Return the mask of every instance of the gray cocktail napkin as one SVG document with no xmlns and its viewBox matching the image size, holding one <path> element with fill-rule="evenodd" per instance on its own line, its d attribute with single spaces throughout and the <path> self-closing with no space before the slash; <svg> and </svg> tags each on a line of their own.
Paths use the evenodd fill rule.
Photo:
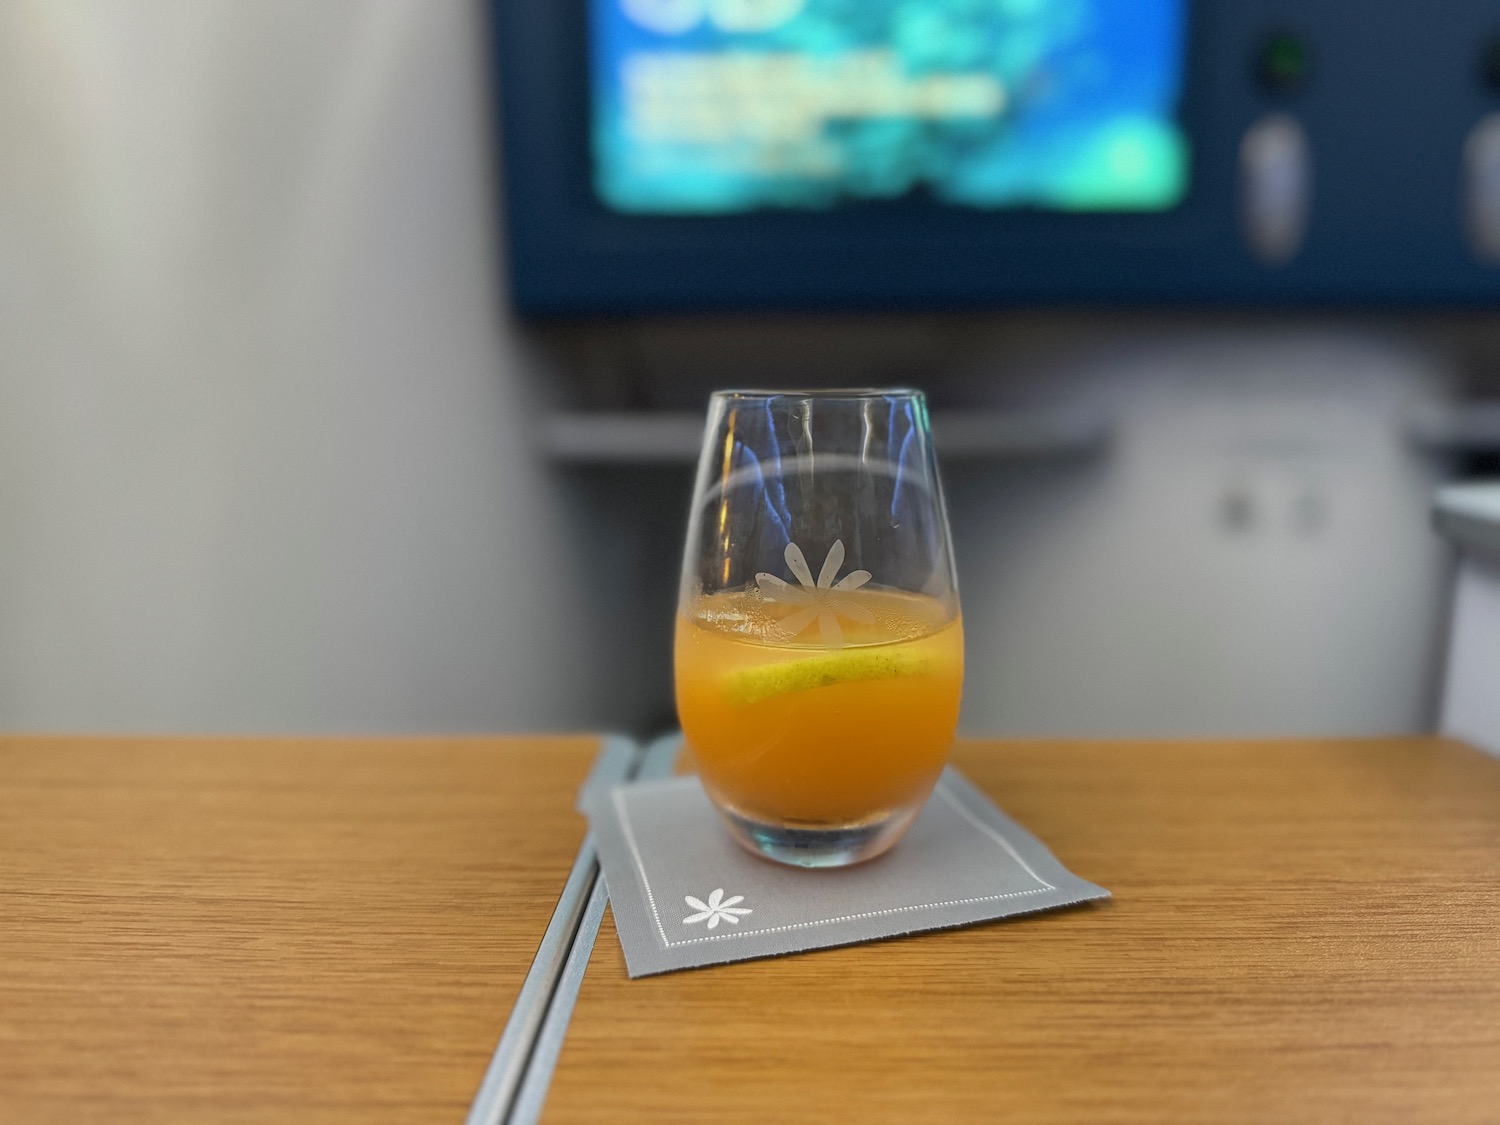
<svg viewBox="0 0 1500 1125">
<path fill-rule="evenodd" d="M 1029 913 L 1106 897 L 1110 892 L 1069 873 L 1034 836 L 1010 819 L 954 768 L 948 768 L 906 836 L 885 856 L 856 866 L 836 869 L 795 869 L 753 856 L 731 840 L 695 777 L 682 777 L 598 789 L 584 800 L 605 876 L 614 918 L 631 977 L 865 941 Z"/>
</svg>

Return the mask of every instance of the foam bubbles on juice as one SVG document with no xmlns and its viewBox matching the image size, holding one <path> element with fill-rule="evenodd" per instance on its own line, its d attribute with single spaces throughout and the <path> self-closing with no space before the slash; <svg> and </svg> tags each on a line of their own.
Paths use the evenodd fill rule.
<svg viewBox="0 0 1500 1125">
<path fill-rule="evenodd" d="M 953 614 L 935 598 L 872 586 L 853 591 L 818 591 L 812 594 L 813 601 L 785 602 L 768 598 L 758 587 L 701 596 L 687 614 L 698 627 L 765 646 L 824 648 L 816 623 L 790 638 L 781 623 L 817 605 L 837 615 L 845 646 L 893 644 L 929 636 L 952 620 Z M 856 612 L 839 613 L 840 607 L 852 607 Z"/>
</svg>

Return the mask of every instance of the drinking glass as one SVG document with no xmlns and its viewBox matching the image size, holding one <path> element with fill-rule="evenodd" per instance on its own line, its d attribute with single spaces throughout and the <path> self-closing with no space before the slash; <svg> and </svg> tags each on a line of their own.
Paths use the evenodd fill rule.
<svg viewBox="0 0 1500 1125">
<path fill-rule="evenodd" d="M 675 679 L 679 717 L 704 788 L 738 843 L 773 860 L 809 867 L 841 866 L 872 858 L 892 846 L 915 817 L 943 769 L 957 723 L 963 672 L 962 626 L 949 530 L 923 395 L 915 390 L 723 391 L 712 396 L 690 515 L 676 620 Z"/>
</svg>

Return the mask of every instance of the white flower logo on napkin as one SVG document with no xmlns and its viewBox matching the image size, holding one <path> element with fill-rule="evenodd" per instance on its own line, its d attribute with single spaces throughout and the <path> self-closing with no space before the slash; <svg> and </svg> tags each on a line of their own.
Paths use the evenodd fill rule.
<svg viewBox="0 0 1500 1125">
<path fill-rule="evenodd" d="M 802 551 L 795 543 L 788 543 L 784 553 L 787 565 L 801 585 L 795 586 L 767 572 L 756 573 L 756 583 L 766 599 L 803 606 L 777 623 L 777 632 L 786 639 L 796 638 L 816 619 L 823 643 L 832 647 L 843 644 L 843 635 L 838 620 L 839 615 L 862 624 L 872 624 L 875 618 L 866 607 L 847 595 L 872 579 L 869 570 L 855 570 L 836 583 L 834 579 L 844 562 L 845 549 L 841 539 L 831 545 L 815 584 Z"/>
<path fill-rule="evenodd" d="M 685 897 L 685 903 L 700 912 L 684 919 L 683 924 L 693 924 L 707 920 L 707 929 L 715 929 L 721 920 L 737 925 L 739 921 L 738 915 L 745 915 L 753 912 L 750 908 L 736 907 L 745 898 L 741 894 L 724 901 L 724 890 L 720 888 L 714 890 L 706 903 L 691 895 Z"/>
</svg>

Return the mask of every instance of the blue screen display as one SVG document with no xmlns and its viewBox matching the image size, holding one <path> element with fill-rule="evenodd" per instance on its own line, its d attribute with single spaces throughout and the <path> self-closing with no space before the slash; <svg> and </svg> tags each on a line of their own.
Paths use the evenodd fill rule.
<svg viewBox="0 0 1500 1125">
<path fill-rule="evenodd" d="M 1185 0 L 589 0 L 592 61 L 591 135 L 595 190 L 606 207 L 622 213 L 684 215 L 833 207 L 844 203 L 920 196 L 942 204 L 991 209 L 1030 207 L 1076 211 L 1153 211 L 1176 206 L 1188 187 L 1187 144 L 1177 117 L 1185 55 Z"/>
</svg>

